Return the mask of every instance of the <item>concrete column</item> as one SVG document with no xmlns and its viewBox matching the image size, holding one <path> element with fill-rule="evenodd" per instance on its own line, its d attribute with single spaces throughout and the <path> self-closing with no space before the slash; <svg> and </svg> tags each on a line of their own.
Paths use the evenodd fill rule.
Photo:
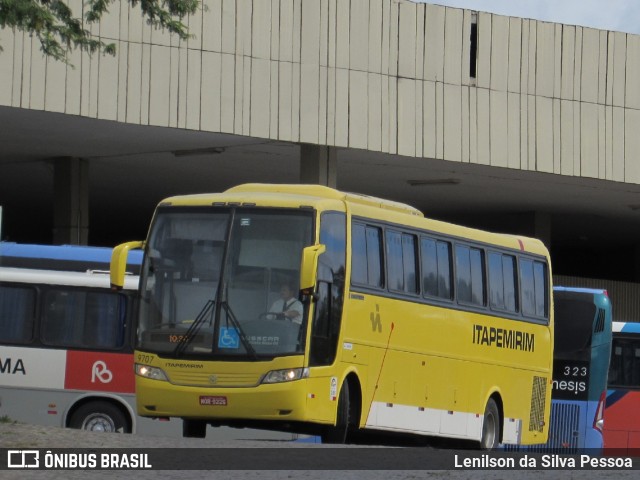
<svg viewBox="0 0 640 480">
<path fill-rule="evenodd" d="M 504 217 L 511 224 L 512 228 L 502 230 L 494 229 L 498 231 L 503 231 L 516 234 L 520 234 L 536 238 L 542 241 L 549 250 L 551 246 L 551 213 L 533 211 Z"/>
<path fill-rule="evenodd" d="M 533 236 L 541 240 L 545 244 L 547 248 L 551 249 L 551 214 L 542 212 L 534 212 L 533 216 L 534 216 L 533 222 L 534 226 Z"/>
<path fill-rule="evenodd" d="M 302 144 L 300 151 L 300 182 L 303 184 L 317 184 L 336 188 L 337 184 L 337 150 L 333 147 Z"/>
<path fill-rule="evenodd" d="M 53 159 L 54 171 L 54 211 L 53 244 L 63 244 L 87 245 L 89 228 L 89 165 L 86 159 L 67 157 Z"/>
<path fill-rule="evenodd" d="M 633 276 L 634 282 L 640 282 L 640 245 L 635 245 L 634 248 L 634 265 Z"/>
</svg>

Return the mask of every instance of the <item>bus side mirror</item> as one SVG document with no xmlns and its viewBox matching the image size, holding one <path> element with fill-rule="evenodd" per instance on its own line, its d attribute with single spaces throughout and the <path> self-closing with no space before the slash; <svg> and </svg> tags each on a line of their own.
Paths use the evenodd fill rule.
<svg viewBox="0 0 640 480">
<path fill-rule="evenodd" d="M 110 264 L 110 278 L 111 288 L 119 290 L 123 288 L 124 284 L 129 250 L 143 248 L 144 242 L 140 241 L 135 241 L 131 242 L 126 242 L 115 247 L 112 252 Z"/>
<path fill-rule="evenodd" d="M 316 276 L 319 256 L 327 250 L 325 245 L 320 244 L 307 247 L 303 249 L 301 262 L 300 275 L 300 289 L 304 294 L 308 295 L 312 293 L 316 283 Z"/>
</svg>

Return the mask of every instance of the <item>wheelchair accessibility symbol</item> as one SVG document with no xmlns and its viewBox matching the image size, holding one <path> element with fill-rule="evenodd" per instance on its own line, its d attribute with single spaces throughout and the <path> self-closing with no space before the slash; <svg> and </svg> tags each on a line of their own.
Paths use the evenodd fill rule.
<svg viewBox="0 0 640 480">
<path fill-rule="evenodd" d="M 236 349 L 239 348 L 240 342 L 239 335 L 236 329 L 234 328 L 221 327 L 219 337 L 218 348 Z"/>
</svg>

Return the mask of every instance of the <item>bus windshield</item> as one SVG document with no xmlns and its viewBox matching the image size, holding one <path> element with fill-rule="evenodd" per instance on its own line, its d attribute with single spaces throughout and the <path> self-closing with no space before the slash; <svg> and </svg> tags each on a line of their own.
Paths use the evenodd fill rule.
<svg viewBox="0 0 640 480">
<path fill-rule="evenodd" d="M 201 207 L 171 207 L 159 209 L 150 233 L 141 282 L 142 297 L 138 333 L 138 347 L 147 351 L 179 357 L 220 358 L 246 360 L 302 353 L 307 309 L 299 297 L 298 285 L 301 251 L 313 242 L 313 213 L 282 209 L 244 209 Z"/>
<path fill-rule="evenodd" d="M 591 302 L 587 302 L 578 296 L 567 294 L 562 293 L 555 296 L 555 315 L 556 319 L 555 332 L 556 341 L 554 346 L 556 359 L 575 360 L 590 360 L 593 324 L 597 311 L 597 306 Z"/>
</svg>

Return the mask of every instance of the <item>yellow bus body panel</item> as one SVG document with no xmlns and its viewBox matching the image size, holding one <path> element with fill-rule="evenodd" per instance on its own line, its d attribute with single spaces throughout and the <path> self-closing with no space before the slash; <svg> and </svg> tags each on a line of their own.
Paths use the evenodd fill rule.
<svg viewBox="0 0 640 480">
<path fill-rule="evenodd" d="M 365 364 L 368 368 L 368 379 L 364 390 L 362 424 L 367 421 L 368 408 L 375 402 L 389 406 L 406 405 L 421 409 L 433 409 L 445 412 L 465 412 L 482 417 L 488 399 L 494 392 L 502 397 L 504 418 L 523 420 L 521 442 L 534 443 L 546 437 L 547 429 L 540 433 L 534 425 L 529 426 L 533 377 L 544 378 L 547 385 L 545 394 L 547 410 L 550 404 L 551 383 L 551 367 L 549 360 L 550 330 L 545 326 L 434 307 L 428 308 L 416 304 L 367 295 L 357 294 L 358 300 L 352 299 L 344 315 L 348 320 L 344 326 L 342 360 Z M 505 339 L 490 346 L 474 343 L 474 325 L 525 333 L 534 339 L 533 350 L 529 351 L 529 345 L 523 343 L 519 349 L 506 348 Z M 378 323 L 373 327 L 372 317 Z"/>
</svg>

